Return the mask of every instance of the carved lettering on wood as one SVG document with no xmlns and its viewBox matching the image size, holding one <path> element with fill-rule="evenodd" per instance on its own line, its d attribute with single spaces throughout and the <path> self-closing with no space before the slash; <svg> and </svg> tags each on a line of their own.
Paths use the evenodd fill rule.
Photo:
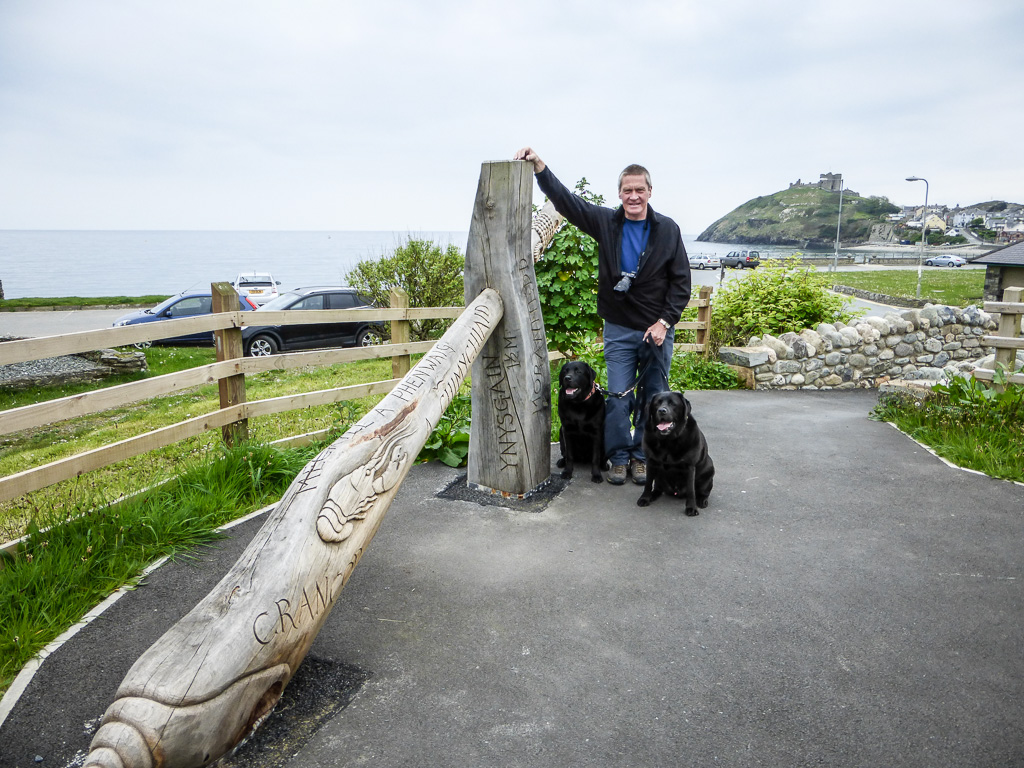
<svg viewBox="0 0 1024 768">
<path fill-rule="evenodd" d="M 243 554 L 212 592 L 139 658 L 122 683 L 93 740 L 85 768 L 195 768 L 208 765 L 239 743 L 269 714 L 309 648 L 376 531 L 401 482 L 503 313 L 500 295 L 485 289 L 400 385 L 341 438 L 325 449 L 301 472 Z"/>
</svg>

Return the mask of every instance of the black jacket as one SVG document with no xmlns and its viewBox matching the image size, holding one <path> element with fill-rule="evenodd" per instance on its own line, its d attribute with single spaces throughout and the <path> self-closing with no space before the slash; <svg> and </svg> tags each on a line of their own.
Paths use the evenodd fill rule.
<svg viewBox="0 0 1024 768">
<path fill-rule="evenodd" d="M 624 215 L 623 207 L 613 209 L 591 204 L 570 192 L 547 167 L 536 176 L 540 188 L 565 218 L 597 241 L 599 266 L 598 283 L 598 313 L 604 320 L 636 330 L 645 330 L 660 319 L 675 324 L 689 301 L 691 286 L 689 263 L 678 225 L 669 217 L 657 214 L 649 205 L 647 216 L 650 232 L 644 260 L 628 292 L 617 292 L 612 289 L 621 278 L 621 246 Z"/>
</svg>

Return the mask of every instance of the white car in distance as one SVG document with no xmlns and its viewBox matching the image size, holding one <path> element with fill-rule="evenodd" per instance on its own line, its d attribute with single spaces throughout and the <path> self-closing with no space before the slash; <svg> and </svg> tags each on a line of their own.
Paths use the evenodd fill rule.
<svg viewBox="0 0 1024 768">
<path fill-rule="evenodd" d="M 689 266 L 700 270 L 707 269 L 718 269 L 721 265 L 720 258 L 716 255 L 698 254 L 696 255 L 688 255 Z"/>
<path fill-rule="evenodd" d="M 249 273 L 240 273 L 232 284 L 240 297 L 249 299 L 257 305 L 261 305 L 277 297 L 278 293 L 277 287 L 281 281 L 275 281 L 271 273 L 250 272 Z"/>
</svg>

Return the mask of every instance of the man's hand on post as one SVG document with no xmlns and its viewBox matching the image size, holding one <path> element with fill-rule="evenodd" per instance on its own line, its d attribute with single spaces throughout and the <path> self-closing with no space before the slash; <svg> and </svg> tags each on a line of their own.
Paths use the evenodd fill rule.
<svg viewBox="0 0 1024 768">
<path fill-rule="evenodd" d="M 539 173 L 543 171 L 546 165 L 531 147 L 524 147 L 515 153 L 513 160 L 523 160 L 532 162 L 534 165 L 534 172 Z"/>
</svg>

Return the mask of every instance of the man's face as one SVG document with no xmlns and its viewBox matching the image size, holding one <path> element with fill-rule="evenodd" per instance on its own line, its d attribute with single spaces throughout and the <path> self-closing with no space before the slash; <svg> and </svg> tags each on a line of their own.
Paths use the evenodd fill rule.
<svg viewBox="0 0 1024 768">
<path fill-rule="evenodd" d="M 651 196 L 652 188 L 648 186 L 643 174 L 637 175 L 627 175 L 623 177 L 619 191 L 619 197 L 623 207 L 626 218 L 633 220 L 644 220 L 647 216 L 648 202 Z"/>
</svg>

